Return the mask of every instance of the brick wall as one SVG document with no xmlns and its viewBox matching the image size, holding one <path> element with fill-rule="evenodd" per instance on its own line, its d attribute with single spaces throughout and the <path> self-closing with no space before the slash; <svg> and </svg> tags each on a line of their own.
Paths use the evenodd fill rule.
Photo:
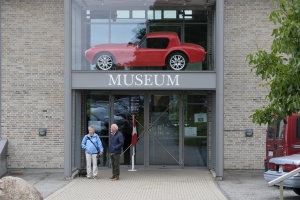
<svg viewBox="0 0 300 200">
<path fill-rule="evenodd" d="M 263 161 L 265 157 L 265 133 L 266 125 L 260 127 L 252 123 L 249 117 L 253 112 L 254 109 L 266 104 L 265 97 L 267 93 L 266 89 L 260 87 L 261 79 L 252 72 L 250 72 L 250 68 L 245 60 L 246 55 L 257 51 L 257 48 L 262 49 L 269 50 L 272 40 L 271 34 L 274 25 L 268 21 L 269 14 L 275 7 L 271 0 L 225 0 L 224 50 L 224 143 L 224 163 L 225 169 L 264 169 Z M 254 128 L 254 137 L 245 137 L 245 128 Z"/>
<path fill-rule="evenodd" d="M 9 153 L 8 168 L 63 168 L 64 162 L 64 81 L 64 4 L 62 0 L 41 0 L 37 1 L 29 0 L 6 0 L 1 2 L 2 34 L 2 53 L 1 57 L 2 61 L 2 92 L 2 125 L 1 123 L 2 138 L 9 139 L 8 155 Z M 38 128 L 47 128 L 47 137 L 38 137 Z"/>
</svg>

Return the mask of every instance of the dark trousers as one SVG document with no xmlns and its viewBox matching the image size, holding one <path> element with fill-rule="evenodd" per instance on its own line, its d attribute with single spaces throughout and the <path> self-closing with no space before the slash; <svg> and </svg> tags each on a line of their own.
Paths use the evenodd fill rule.
<svg viewBox="0 0 300 200">
<path fill-rule="evenodd" d="M 118 178 L 120 174 L 120 165 L 119 161 L 120 157 L 120 154 L 114 154 L 110 156 L 111 160 L 112 168 L 112 173 L 113 177 L 114 177 Z"/>
</svg>

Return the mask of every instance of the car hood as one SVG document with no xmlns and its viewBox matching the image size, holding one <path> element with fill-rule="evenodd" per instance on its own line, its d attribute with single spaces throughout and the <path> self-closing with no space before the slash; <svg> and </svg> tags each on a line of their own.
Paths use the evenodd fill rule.
<svg viewBox="0 0 300 200">
<path fill-rule="evenodd" d="M 136 44 L 127 44 L 123 43 L 125 44 L 102 44 L 93 46 L 92 48 L 103 49 L 132 49 L 138 45 Z"/>
<path fill-rule="evenodd" d="M 269 162 L 271 163 L 280 164 L 287 164 L 300 165 L 300 154 L 292 154 L 294 155 L 286 156 L 279 157 L 273 158 L 271 158 Z"/>
</svg>

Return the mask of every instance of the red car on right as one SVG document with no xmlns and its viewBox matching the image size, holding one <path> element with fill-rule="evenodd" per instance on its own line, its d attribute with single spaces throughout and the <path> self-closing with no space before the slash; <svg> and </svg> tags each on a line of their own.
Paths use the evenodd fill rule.
<svg viewBox="0 0 300 200">
<path fill-rule="evenodd" d="M 284 120 L 275 120 L 273 124 L 269 124 L 268 127 L 266 137 L 266 158 L 264 163 L 265 167 L 264 179 L 269 182 L 277 178 L 290 172 L 291 171 L 300 167 L 300 113 L 291 116 L 287 116 L 285 120 L 287 122 L 285 125 Z M 287 179 L 283 181 L 283 186 L 287 188 L 292 188 L 296 194 L 300 195 L 300 174 L 297 174 L 292 177 Z"/>
</svg>

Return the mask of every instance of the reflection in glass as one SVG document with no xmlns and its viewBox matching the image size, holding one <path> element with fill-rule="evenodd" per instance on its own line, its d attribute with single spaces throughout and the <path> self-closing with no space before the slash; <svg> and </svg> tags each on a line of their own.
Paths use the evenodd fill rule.
<svg viewBox="0 0 300 200">
<path fill-rule="evenodd" d="M 207 96 L 206 92 L 202 92 L 195 92 L 187 93 L 184 97 L 184 166 L 207 166 L 207 119 L 208 121 L 207 112 Z"/>
<path fill-rule="evenodd" d="M 184 10 L 185 15 L 189 15 L 188 16 L 184 16 L 184 19 L 191 19 L 194 17 L 190 15 L 194 14 L 193 13 L 193 11 L 191 10 Z M 183 18 L 182 14 L 180 14 L 179 17 L 180 19 Z"/>
<path fill-rule="evenodd" d="M 111 31 L 112 29 L 111 36 L 111 43 L 126 43 L 130 42 L 134 43 L 139 41 L 140 40 L 139 35 L 140 33 L 145 31 L 145 24 L 128 24 L 128 25 L 124 27 L 125 26 L 118 24 L 116 24 L 111 26 Z"/>
<path fill-rule="evenodd" d="M 145 10 L 133 10 L 132 13 L 132 17 L 135 18 L 140 18 L 145 19 Z"/>
<path fill-rule="evenodd" d="M 148 19 L 151 20 L 162 19 L 162 11 L 158 10 L 148 10 Z"/>
<path fill-rule="evenodd" d="M 109 156 L 108 153 L 109 135 L 108 136 L 109 128 L 109 96 L 107 92 L 93 91 L 87 91 L 85 96 L 86 100 L 86 104 L 87 126 L 90 126 L 91 125 L 95 127 L 95 131 L 100 137 L 104 149 L 103 156 L 100 157 L 101 161 L 100 165 L 103 166 L 108 166 L 109 162 L 108 161 Z M 116 120 L 118 120 L 117 115 L 115 119 Z"/>
<path fill-rule="evenodd" d="M 125 18 L 129 18 L 130 15 L 130 11 L 128 10 L 117 10 L 117 17 L 118 19 Z"/>
<path fill-rule="evenodd" d="M 100 44 L 104 44 L 108 43 L 109 39 L 108 25 L 92 24 L 91 27 L 91 36 L 90 45 L 89 47 Z"/>
<path fill-rule="evenodd" d="M 194 166 L 207 166 L 207 138 L 185 138 L 184 141 L 184 165 L 193 167 Z"/>
<path fill-rule="evenodd" d="M 135 147 L 135 165 L 144 165 L 144 135 L 142 134 L 144 131 L 144 96 L 135 94 L 131 95 L 128 95 L 114 95 L 114 115 L 122 117 L 122 123 L 119 124 L 119 129 L 122 133 L 124 137 L 123 151 L 120 158 L 120 163 L 123 165 L 129 165 L 133 162 L 131 161 L 133 148 L 131 147 L 133 122 L 132 120 L 132 116 L 135 115 L 137 128 L 138 141 Z"/>
<path fill-rule="evenodd" d="M 151 100 L 149 106 L 149 137 L 150 141 L 149 146 L 149 165 L 179 165 L 179 127 L 178 123 L 179 119 L 179 106 L 178 95 L 174 94 L 175 95 L 151 95 Z"/>
<path fill-rule="evenodd" d="M 164 12 L 164 18 L 167 19 L 176 19 L 177 18 L 176 14 L 176 10 L 164 10 L 163 14 Z"/>
<path fill-rule="evenodd" d="M 182 2 L 160 1 L 156 1 L 152 4 L 151 2 L 147 2 L 147 6 L 144 6 L 144 1 L 123 3 L 125 1 L 105 1 L 104 5 L 100 5 L 102 1 L 89 1 L 85 3 L 79 0 L 72 0 L 72 70 L 97 70 L 96 66 L 90 65 L 91 62 L 85 58 L 85 52 L 91 47 L 98 44 L 127 43 L 129 42 L 134 43 L 138 42 L 147 32 L 151 32 L 149 27 L 153 26 L 152 31 L 172 31 L 169 27 L 180 27 L 175 32 L 179 32 L 180 36 L 184 36 L 187 38 L 180 38 L 181 42 L 188 42 L 191 32 L 193 36 L 192 40 L 196 40 L 196 42 L 190 42 L 201 45 L 207 50 L 207 37 L 208 33 L 204 30 L 199 25 L 205 26 L 207 30 L 209 26 L 207 23 L 208 13 L 203 11 L 201 7 L 197 10 L 191 10 L 191 6 L 195 3 L 193 1 L 187 3 L 187 10 L 182 10 Z M 127 70 L 159 70 L 166 69 L 166 67 L 156 67 L 141 64 L 138 67 L 126 65 L 123 67 L 110 69 Z M 208 70 L 207 58 L 203 63 L 188 64 L 186 70 Z M 185 21 L 183 23 L 183 16 L 177 11 L 182 11 L 187 15 L 193 15 L 184 17 Z M 152 10 L 149 10 L 149 4 Z M 126 9 L 124 6 L 128 6 Z"/>
</svg>

